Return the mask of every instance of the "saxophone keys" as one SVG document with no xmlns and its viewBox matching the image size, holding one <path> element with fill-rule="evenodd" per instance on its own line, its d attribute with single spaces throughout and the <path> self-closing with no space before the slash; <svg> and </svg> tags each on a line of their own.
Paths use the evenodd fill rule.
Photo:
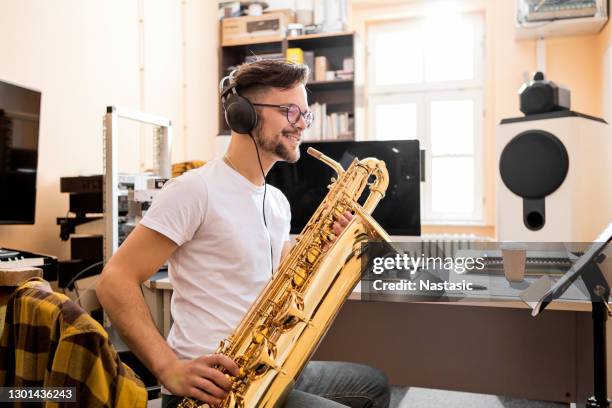
<svg viewBox="0 0 612 408">
<path fill-rule="evenodd" d="M 306 280 L 302 277 L 296 274 L 295 273 L 292 280 L 294 288 L 295 287 L 300 287 L 304 285 L 305 281 Z"/>
<path fill-rule="evenodd" d="M 299 287 L 303 286 L 306 281 L 306 279 L 308 275 L 308 273 L 305 267 L 301 265 L 298 265 L 294 270 L 293 279 L 293 283 L 295 287 Z"/>
<path fill-rule="evenodd" d="M 254 374 L 255 378 L 259 377 L 263 375 L 270 369 L 277 371 L 281 371 L 279 367 L 271 354 L 271 351 L 266 342 L 259 347 L 258 352 L 253 356 L 253 357 L 248 366 L 249 371 Z"/>
<path fill-rule="evenodd" d="M 307 254 L 306 259 L 309 264 L 314 264 L 314 263 L 317 259 L 321 253 L 321 252 L 317 247 L 311 246 Z"/>
<path fill-rule="evenodd" d="M 280 312 L 274 320 L 274 323 L 284 331 L 290 330 L 291 329 L 300 322 L 305 322 L 306 320 L 303 310 L 303 300 L 300 293 L 292 291 L 289 296 Z"/>
<path fill-rule="evenodd" d="M 244 403 L 243 399 L 239 396 L 238 397 L 234 391 L 230 391 L 227 396 L 225 401 L 223 401 L 227 403 L 223 407 L 230 408 L 244 408 Z"/>
<path fill-rule="evenodd" d="M 253 333 L 253 342 L 256 344 L 262 344 L 266 339 L 269 333 L 269 331 L 268 327 L 266 327 L 262 325 L 263 326 L 259 326 L 257 330 Z"/>
<path fill-rule="evenodd" d="M 286 315 L 282 324 L 283 328 L 287 330 L 292 328 L 300 322 L 305 322 L 306 320 L 305 316 L 302 310 L 295 306 L 291 306 L 287 311 L 287 315 Z"/>
</svg>

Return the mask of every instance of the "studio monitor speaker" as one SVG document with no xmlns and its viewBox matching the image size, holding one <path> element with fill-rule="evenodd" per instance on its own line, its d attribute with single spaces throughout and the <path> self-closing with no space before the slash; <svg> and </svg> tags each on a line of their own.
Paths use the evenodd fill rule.
<svg viewBox="0 0 612 408">
<path fill-rule="evenodd" d="M 570 111 L 560 111 L 502 120 L 497 130 L 497 225 L 498 239 L 502 241 L 576 242 L 581 241 L 591 241 L 602 228 L 612 221 L 612 162 L 612 132 L 606 122 L 600 119 Z"/>
</svg>

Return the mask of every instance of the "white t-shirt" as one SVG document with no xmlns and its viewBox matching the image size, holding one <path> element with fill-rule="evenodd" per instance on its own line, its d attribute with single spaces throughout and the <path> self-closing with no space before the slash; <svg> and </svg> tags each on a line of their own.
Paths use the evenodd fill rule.
<svg viewBox="0 0 612 408">
<path fill-rule="evenodd" d="M 180 358 L 192 359 L 215 352 L 220 342 L 231 334 L 271 277 L 270 252 L 270 240 L 273 248 L 273 269 L 278 266 L 284 241 L 289 241 L 290 209 L 288 201 L 280 190 L 268 184 L 265 203 L 267 230 L 262 215 L 264 187 L 253 184 L 221 160 L 214 160 L 202 167 L 188 172 L 167 182 L 141 221 L 143 225 L 164 235 L 179 245 L 169 260 L 169 277 L 174 290 L 171 303 L 171 313 L 174 320 L 167 341 Z"/>
</svg>

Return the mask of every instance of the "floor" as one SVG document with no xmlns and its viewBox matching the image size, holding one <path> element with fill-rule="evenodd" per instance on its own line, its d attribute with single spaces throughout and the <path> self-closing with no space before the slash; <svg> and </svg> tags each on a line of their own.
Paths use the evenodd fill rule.
<svg viewBox="0 0 612 408">
<path fill-rule="evenodd" d="M 492 395 L 430 389 L 412 387 L 408 388 L 402 387 L 393 387 L 392 392 L 390 408 L 439 408 L 458 407 L 481 408 L 568 408 L 568 404 L 557 403 L 496 396 Z"/>
</svg>

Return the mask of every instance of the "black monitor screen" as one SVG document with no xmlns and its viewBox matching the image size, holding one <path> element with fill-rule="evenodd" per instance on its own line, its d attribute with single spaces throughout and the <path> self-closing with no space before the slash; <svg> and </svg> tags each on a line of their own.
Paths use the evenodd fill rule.
<svg viewBox="0 0 612 408">
<path fill-rule="evenodd" d="M 39 120 L 41 101 L 41 93 L 37 91 L 0 81 L 0 224 L 33 224 L 35 220 L 36 182 L 38 156 Z"/>
<path fill-rule="evenodd" d="M 291 234 L 299 234 L 323 200 L 328 191 L 327 187 L 335 173 L 328 165 L 306 153 L 308 147 L 313 147 L 338 162 L 346 169 L 354 158 L 374 157 L 384 161 L 389 172 L 389 185 L 385 195 L 372 214 L 389 235 L 420 235 L 420 153 L 418 140 L 402 140 L 400 141 L 375 141 L 353 142 L 348 141 L 308 143 L 301 144 L 301 156 L 297 163 L 291 164 L 280 162 L 275 165 L 268 175 L 268 182 L 277 187 L 286 195 L 291 205 Z M 359 202 L 362 204 L 369 192 L 367 187 Z"/>
</svg>

